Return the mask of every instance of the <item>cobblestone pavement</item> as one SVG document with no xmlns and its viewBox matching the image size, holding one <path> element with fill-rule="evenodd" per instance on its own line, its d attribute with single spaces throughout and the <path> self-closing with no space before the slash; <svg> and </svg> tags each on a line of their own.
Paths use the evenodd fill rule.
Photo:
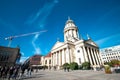
<svg viewBox="0 0 120 80">
<path fill-rule="evenodd" d="M 39 72 L 35 73 L 34 72 L 30 78 L 25 78 L 22 80 L 120 80 L 120 73 L 105 74 L 104 71 L 100 71 L 86 70 L 79 70 L 67 72 L 65 72 L 61 70 L 57 71 L 54 71 L 50 70 L 52 71 L 44 70 L 46 71 L 40 70 Z"/>
</svg>

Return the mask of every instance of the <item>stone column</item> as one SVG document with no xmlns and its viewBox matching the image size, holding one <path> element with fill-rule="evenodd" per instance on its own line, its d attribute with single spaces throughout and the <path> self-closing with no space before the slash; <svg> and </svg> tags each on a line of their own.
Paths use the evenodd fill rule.
<svg viewBox="0 0 120 80">
<path fill-rule="evenodd" d="M 97 60 L 97 65 L 99 65 L 98 59 L 96 54 L 97 54 L 95 51 L 95 49 L 93 49 L 95 56 L 96 62 Z"/>
<path fill-rule="evenodd" d="M 91 65 L 93 65 L 93 64 L 90 54 L 88 46 L 87 48 L 88 54 L 90 61 Z"/>
<path fill-rule="evenodd" d="M 60 49 L 60 66 L 62 66 L 62 51 Z"/>
<path fill-rule="evenodd" d="M 56 64 L 56 53 L 54 53 L 54 67 Z"/>
<path fill-rule="evenodd" d="M 61 54 L 59 50 L 59 56 L 58 54 L 59 60 L 59 66 L 61 66 Z"/>
<path fill-rule="evenodd" d="M 72 36 L 74 36 L 73 29 L 72 30 Z"/>
<path fill-rule="evenodd" d="M 58 65 L 58 53 L 56 51 L 56 65 Z"/>
<path fill-rule="evenodd" d="M 92 48 L 90 48 L 91 53 L 94 65 L 96 65 L 95 58 L 93 54 Z"/>
<path fill-rule="evenodd" d="M 53 53 L 51 53 L 51 66 L 53 66 Z"/>
<path fill-rule="evenodd" d="M 70 63 L 70 57 L 69 52 L 69 48 L 67 46 L 66 53 L 66 62 L 69 63 Z"/>
<path fill-rule="evenodd" d="M 62 49 L 62 66 L 65 62 L 65 58 L 64 53 L 64 49 Z"/>
<path fill-rule="evenodd" d="M 69 49 L 70 57 L 70 63 L 73 62 L 72 57 L 72 49 Z"/>
<path fill-rule="evenodd" d="M 66 49 L 64 49 L 64 63 L 66 63 Z"/>
<path fill-rule="evenodd" d="M 101 58 L 99 52 L 99 50 L 96 50 L 98 57 L 100 65 L 102 64 Z"/>
<path fill-rule="evenodd" d="M 85 58 L 85 62 L 88 62 L 88 59 L 86 51 L 84 45 L 83 48 L 84 53 L 83 53 Z"/>
<path fill-rule="evenodd" d="M 101 65 L 99 53 L 98 52 L 96 48 L 95 53 L 96 51 L 96 57 L 97 55 L 99 65 Z"/>
</svg>

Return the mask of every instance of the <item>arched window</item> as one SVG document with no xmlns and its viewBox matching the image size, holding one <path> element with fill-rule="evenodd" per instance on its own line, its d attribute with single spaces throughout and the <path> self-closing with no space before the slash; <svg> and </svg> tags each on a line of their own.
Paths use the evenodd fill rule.
<svg viewBox="0 0 120 80">
<path fill-rule="evenodd" d="M 45 60 L 45 64 L 47 64 L 47 60 Z"/>
</svg>

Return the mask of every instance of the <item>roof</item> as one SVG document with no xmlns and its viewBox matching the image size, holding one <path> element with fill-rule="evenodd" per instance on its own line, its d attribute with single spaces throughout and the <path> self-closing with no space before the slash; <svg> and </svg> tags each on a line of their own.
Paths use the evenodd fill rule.
<svg viewBox="0 0 120 80">
<path fill-rule="evenodd" d="M 85 43 L 92 45 L 96 47 L 98 47 L 98 46 L 95 42 L 90 39 L 89 40 L 85 40 Z"/>
<path fill-rule="evenodd" d="M 58 40 L 52 48 L 52 50 L 53 50 L 65 44 L 63 43 L 65 42 L 60 42 Z"/>
<path fill-rule="evenodd" d="M 74 27 L 76 27 L 73 21 L 73 19 L 72 21 L 69 17 L 68 20 L 66 22 L 65 28 Z"/>
<path fill-rule="evenodd" d="M 51 53 L 49 53 L 44 57 L 51 57 Z"/>
</svg>

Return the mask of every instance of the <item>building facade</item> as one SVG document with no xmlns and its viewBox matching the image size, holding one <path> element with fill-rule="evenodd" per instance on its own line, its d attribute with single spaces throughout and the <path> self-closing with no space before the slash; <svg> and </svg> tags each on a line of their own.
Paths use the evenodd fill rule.
<svg viewBox="0 0 120 80">
<path fill-rule="evenodd" d="M 19 63 L 20 57 L 21 57 L 20 50 L 17 46 L 17 48 L 12 48 L 8 47 L 0 46 L 0 66 L 6 66 L 4 65 L 8 66 L 12 66 Z"/>
<path fill-rule="evenodd" d="M 102 61 L 103 63 L 110 62 L 110 61 L 115 59 L 116 60 L 120 60 L 120 45 L 116 45 L 118 46 L 114 46 L 106 48 L 100 50 Z"/>
<path fill-rule="evenodd" d="M 43 56 L 36 54 L 31 57 L 30 58 L 30 65 L 33 66 L 41 66 L 42 62 L 41 64 L 41 57 Z"/>
<path fill-rule="evenodd" d="M 85 40 L 80 37 L 79 38 L 78 28 L 70 18 L 68 18 L 68 20 L 66 22 L 64 29 L 64 42 L 57 41 L 53 47 L 52 46 L 51 53 L 51 66 L 53 66 L 54 68 L 54 66 L 58 69 L 60 69 L 63 64 L 66 63 L 77 62 L 78 64 L 79 65 L 80 65 L 85 62 L 90 62 L 92 68 L 93 67 L 99 67 L 102 63 L 100 56 L 99 49 L 99 48 L 93 40 L 88 36 L 87 35 L 88 39 L 86 40 Z"/>
<path fill-rule="evenodd" d="M 51 62 L 51 53 L 49 53 L 45 56 L 42 56 L 41 63 L 42 61 L 42 66 L 47 66 L 48 69 L 51 69 L 51 65 L 52 67 Z"/>
</svg>

